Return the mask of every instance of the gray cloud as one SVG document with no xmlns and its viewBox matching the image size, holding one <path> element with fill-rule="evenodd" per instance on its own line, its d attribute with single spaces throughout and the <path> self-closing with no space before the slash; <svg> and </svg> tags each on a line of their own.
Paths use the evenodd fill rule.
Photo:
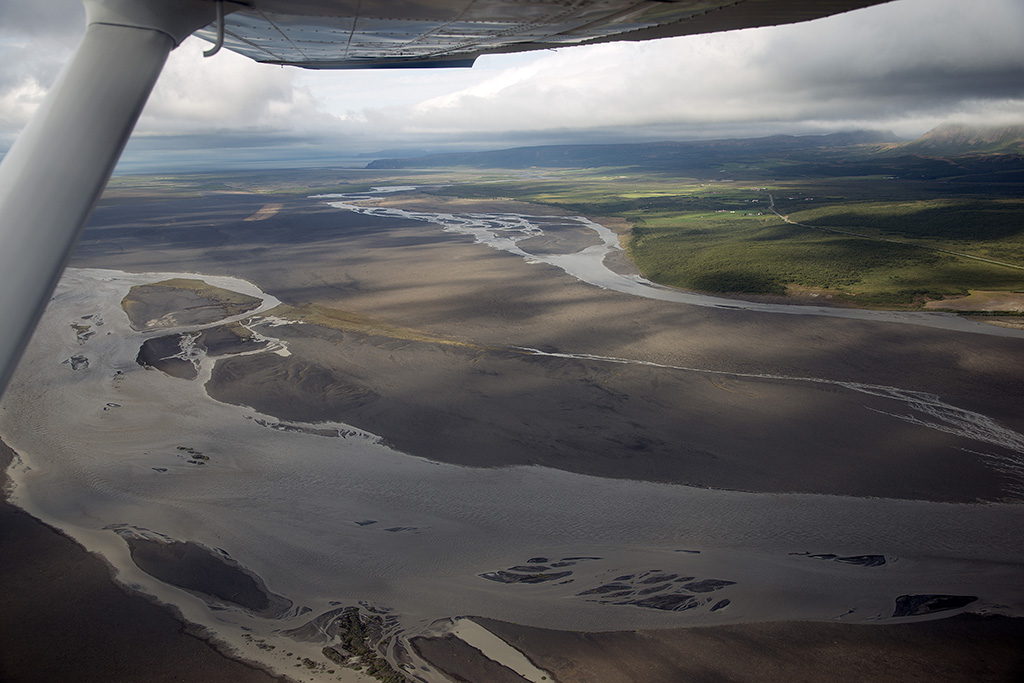
<svg viewBox="0 0 1024 683">
<path fill-rule="evenodd" d="M 480 147 L 565 142 L 737 136 L 863 128 L 890 129 L 909 137 L 947 120 L 974 122 L 1021 120 L 1024 109 L 1024 4 L 1018 0 L 901 0 L 807 24 L 642 43 L 622 43 L 483 59 L 476 69 L 433 72 L 361 72 L 315 73 L 259 65 L 229 53 L 203 61 L 199 41 L 189 41 L 174 53 L 140 123 L 137 136 L 176 137 L 179 148 L 209 149 L 217 135 L 229 134 L 233 146 L 243 139 L 273 155 L 276 150 L 367 150 L 395 145 Z M 82 16 L 77 0 L 51 0 L 35 3 L 1 0 L 0 58 L 0 135 L 10 135 L 20 127 L 80 35 Z M 267 146 L 265 139 L 289 142 Z"/>
<path fill-rule="evenodd" d="M 85 12 L 80 0 L 41 0 L 29 2 L 22 0 L 0 0 L 0 25 L 5 33 L 15 33 L 28 38 L 50 42 L 65 40 L 75 41 L 81 34 L 84 26 Z"/>
<path fill-rule="evenodd" d="M 908 0 L 807 24 L 658 42 L 639 46 L 620 44 L 544 56 L 522 79 L 505 73 L 503 84 L 485 84 L 427 102 L 407 113 L 407 124 L 421 130 L 515 130 L 574 129 L 578 121 L 609 129 L 632 125 L 687 128 L 699 124 L 834 122 L 884 125 L 958 112 L 987 100 L 1024 99 L 1024 43 L 1015 35 L 1024 22 L 1024 5 L 1006 0 L 982 0 L 967 7 L 962 3 Z"/>
<path fill-rule="evenodd" d="M 43 2 L 25 2 L 17 0 L 0 0 L 0 142 L 10 143 L 17 130 L 21 128 L 55 79 L 77 45 L 84 30 L 85 12 L 79 0 L 47 0 Z"/>
</svg>

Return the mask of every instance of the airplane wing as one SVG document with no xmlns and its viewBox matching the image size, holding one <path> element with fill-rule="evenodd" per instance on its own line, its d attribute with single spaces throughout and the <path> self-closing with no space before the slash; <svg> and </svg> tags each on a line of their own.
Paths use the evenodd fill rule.
<svg viewBox="0 0 1024 683">
<path fill-rule="evenodd" d="M 85 0 L 88 27 L 81 44 L 40 108 L 0 164 L 0 317 L 6 328 L 0 339 L 0 392 L 5 387 L 84 226 L 100 196 L 170 51 L 193 32 L 224 46 L 261 62 L 321 69 L 441 66 L 469 66 L 481 54 L 504 53 L 624 40 L 642 40 L 804 21 L 883 2 L 877 0 L 244 0 Z"/>
<path fill-rule="evenodd" d="M 247 7 L 240 8 L 228 15 L 224 28 L 224 47 L 261 62 L 317 69 L 388 68 L 471 66 L 477 56 L 626 40 L 635 41 L 806 21 L 875 4 L 885 0 L 656 0 L 387 0 L 255 0 Z M 198 35 L 215 43 L 218 31 L 213 27 L 198 31 Z"/>
</svg>

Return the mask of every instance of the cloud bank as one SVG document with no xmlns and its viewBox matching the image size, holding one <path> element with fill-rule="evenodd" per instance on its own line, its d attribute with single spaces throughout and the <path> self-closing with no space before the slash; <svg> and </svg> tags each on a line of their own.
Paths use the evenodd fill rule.
<svg viewBox="0 0 1024 683">
<path fill-rule="evenodd" d="M 911 138 L 942 122 L 992 123 L 1021 122 L 1024 109 L 1024 4 L 1016 0 L 899 0 L 891 3 L 805 24 L 637 43 L 622 43 L 484 58 L 471 70 L 418 71 L 312 72 L 257 64 L 230 52 L 203 59 L 204 42 L 191 38 L 173 54 L 143 116 L 129 154 L 141 158 L 171 149 L 200 156 L 215 150 L 259 149 L 261 154 L 329 157 L 398 146 L 479 148 L 523 144 L 736 136 L 845 130 L 863 128 L 891 130 Z M 84 14 L 75 0 L 28 3 L 0 0 L 0 143 L 9 142 L 31 114 L 81 35 Z"/>
</svg>

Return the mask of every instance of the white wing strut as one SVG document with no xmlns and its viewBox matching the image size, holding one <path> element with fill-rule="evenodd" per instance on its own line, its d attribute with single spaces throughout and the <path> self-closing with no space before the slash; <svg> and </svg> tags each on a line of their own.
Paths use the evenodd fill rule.
<svg viewBox="0 0 1024 683">
<path fill-rule="evenodd" d="M 108 180 L 171 50 L 194 31 L 215 19 L 215 3 L 204 0 L 85 0 L 89 22 L 83 41 L 41 107 L 0 164 L 0 319 L 5 327 L 0 337 L 0 393 L 5 387 L 60 276 L 82 230 Z"/>
</svg>

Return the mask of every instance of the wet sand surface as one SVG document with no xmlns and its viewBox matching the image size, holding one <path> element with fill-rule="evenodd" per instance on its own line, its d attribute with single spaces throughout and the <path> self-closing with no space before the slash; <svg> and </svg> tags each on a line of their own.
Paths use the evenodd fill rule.
<svg viewBox="0 0 1024 683">
<path fill-rule="evenodd" d="M 1018 681 L 1024 674 L 1024 620 L 966 615 L 943 620 L 894 626 L 788 623 L 588 634 L 532 628 L 486 619 L 475 620 L 525 654 L 560 683 L 649 683 L 687 680 L 782 681 L 786 680 L 1000 682 Z M 0 597 L 3 644 L 0 648 L 0 680 L 20 683 L 69 681 L 107 683 L 142 681 L 187 681 L 223 683 L 288 682 L 224 655 L 209 645 L 202 629 L 183 622 L 171 609 L 126 591 L 113 581 L 109 566 L 71 540 L 3 500 L 0 509 Z M 434 666 L 469 681 L 523 681 L 522 676 L 486 658 L 459 639 L 452 637 L 414 640 L 418 652 Z M 6 470 L 12 452 L 0 441 L 0 465 Z"/>
<path fill-rule="evenodd" d="M 245 277 L 287 304 L 328 306 L 459 343 L 447 345 L 306 325 L 256 328 L 287 343 L 290 355 L 257 354 L 221 360 L 208 387 L 214 396 L 284 420 L 344 422 L 381 436 L 401 450 L 445 462 L 482 467 L 534 464 L 601 476 L 761 491 L 797 491 L 957 502 L 1016 499 L 1019 476 L 980 454 L 976 443 L 933 413 L 952 407 L 985 415 L 1005 430 L 1024 431 L 1019 405 L 1024 386 L 1023 341 L 893 324 L 703 309 L 621 295 L 580 283 L 556 268 L 490 249 L 428 224 L 347 213 L 304 198 L 232 196 L 100 207 L 72 265 L 144 272 L 176 270 Z M 828 678 L 883 650 L 901 662 L 866 670 L 880 680 L 912 680 L 932 657 L 950 671 L 969 671 L 976 642 L 984 642 L 986 665 L 974 662 L 976 680 L 1014 680 L 1019 672 L 1019 620 L 964 620 L 906 626 L 892 651 L 882 630 L 833 625 L 836 647 L 815 639 L 815 626 L 795 623 L 591 636 L 506 627 L 501 636 L 520 643 L 531 659 L 564 681 L 718 680 L 707 658 L 687 669 L 682 665 L 700 651 L 741 652 L 730 663 L 732 673 L 771 671 Z M 853 383 L 933 393 L 942 399 L 923 414 L 906 399 L 866 394 Z M 540 245 L 555 251 L 586 246 L 577 234 Z M 283 207 L 258 221 L 244 222 L 270 201 Z M 586 356 L 625 359 L 672 368 L 610 362 Z M 982 450 L 1001 457 L 1008 453 L 990 439 Z M 612 658 L 631 663 L 628 667 L 601 666 Z M 809 383 L 764 375 L 815 379 Z M 868 433 L 873 448 L 857 440 Z"/>
<path fill-rule="evenodd" d="M 438 638 L 417 638 L 412 640 L 411 644 L 417 653 L 431 664 L 457 681 L 487 681 L 495 683 L 529 683 L 528 679 L 484 656 L 477 650 L 454 635 L 450 635 Z"/>
<path fill-rule="evenodd" d="M 186 681 L 220 683 L 286 683 L 289 679 L 271 675 L 258 668 L 223 655 L 208 642 L 211 636 L 199 627 L 186 623 L 168 607 L 155 604 L 141 595 L 130 593 L 113 581 L 109 565 L 68 538 L 4 500 L 0 502 L 0 632 L 3 636 L 0 648 L 0 681 L 21 683 L 70 681 L 104 683 L 136 681 Z M 6 469 L 12 458 L 11 450 L 0 441 L 0 484 L 7 485 Z"/>
<path fill-rule="evenodd" d="M 524 653 L 561 683 L 648 683 L 687 680 L 778 681 L 782 680 L 1004 682 L 1020 680 L 1024 673 L 1024 620 L 959 617 L 946 620 L 896 626 L 781 623 L 741 626 L 593 634 L 545 630 L 480 619 L 481 623 Z M 209 645 L 202 630 L 186 624 L 168 608 L 127 592 L 112 581 L 109 566 L 73 542 L 5 501 L 0 504 L 0 551 L 6 559 L 0 566 L 3 644 L 0 648 L 0 680 L 23 683 L 69 681 L 105 683 L 140 681 L 187 681 L 223 683 L 287 682 L 286 678 L 273 676 L 223 655 Z M 418 651 L 439 669 L 453 672 L 468 681 L 523 681 L 513 672 L 481 656 L 462 641 L 451 637 L 448 642 L 421 644 Z M 0 454 L 9 459 L 9 451 L 0 443 Z"/>
<path fill-rule="evenodd" d="M 273 334 L 289 344 L 289 357 L 266 354 L 226 359 L 219 363 L 207 388 L 214 399 L 247 406 L 287 420 L 341 421 L 380 435 L 398 450 L 440 461 L 473 466 L 539 465 L 592 475 L 751 491 L 822 493 L 963 502 L 1000 499 L 1008 495 L 1006 474 L 988 466 L 983 459 L 963 457 L 970 440 L 892 419 L 891 413 L 911 410 L 907 403 L 833 385 L 702 373 L 466 347 L 453 347 L 297 325 L 273 327 Z"/>
</svg>

